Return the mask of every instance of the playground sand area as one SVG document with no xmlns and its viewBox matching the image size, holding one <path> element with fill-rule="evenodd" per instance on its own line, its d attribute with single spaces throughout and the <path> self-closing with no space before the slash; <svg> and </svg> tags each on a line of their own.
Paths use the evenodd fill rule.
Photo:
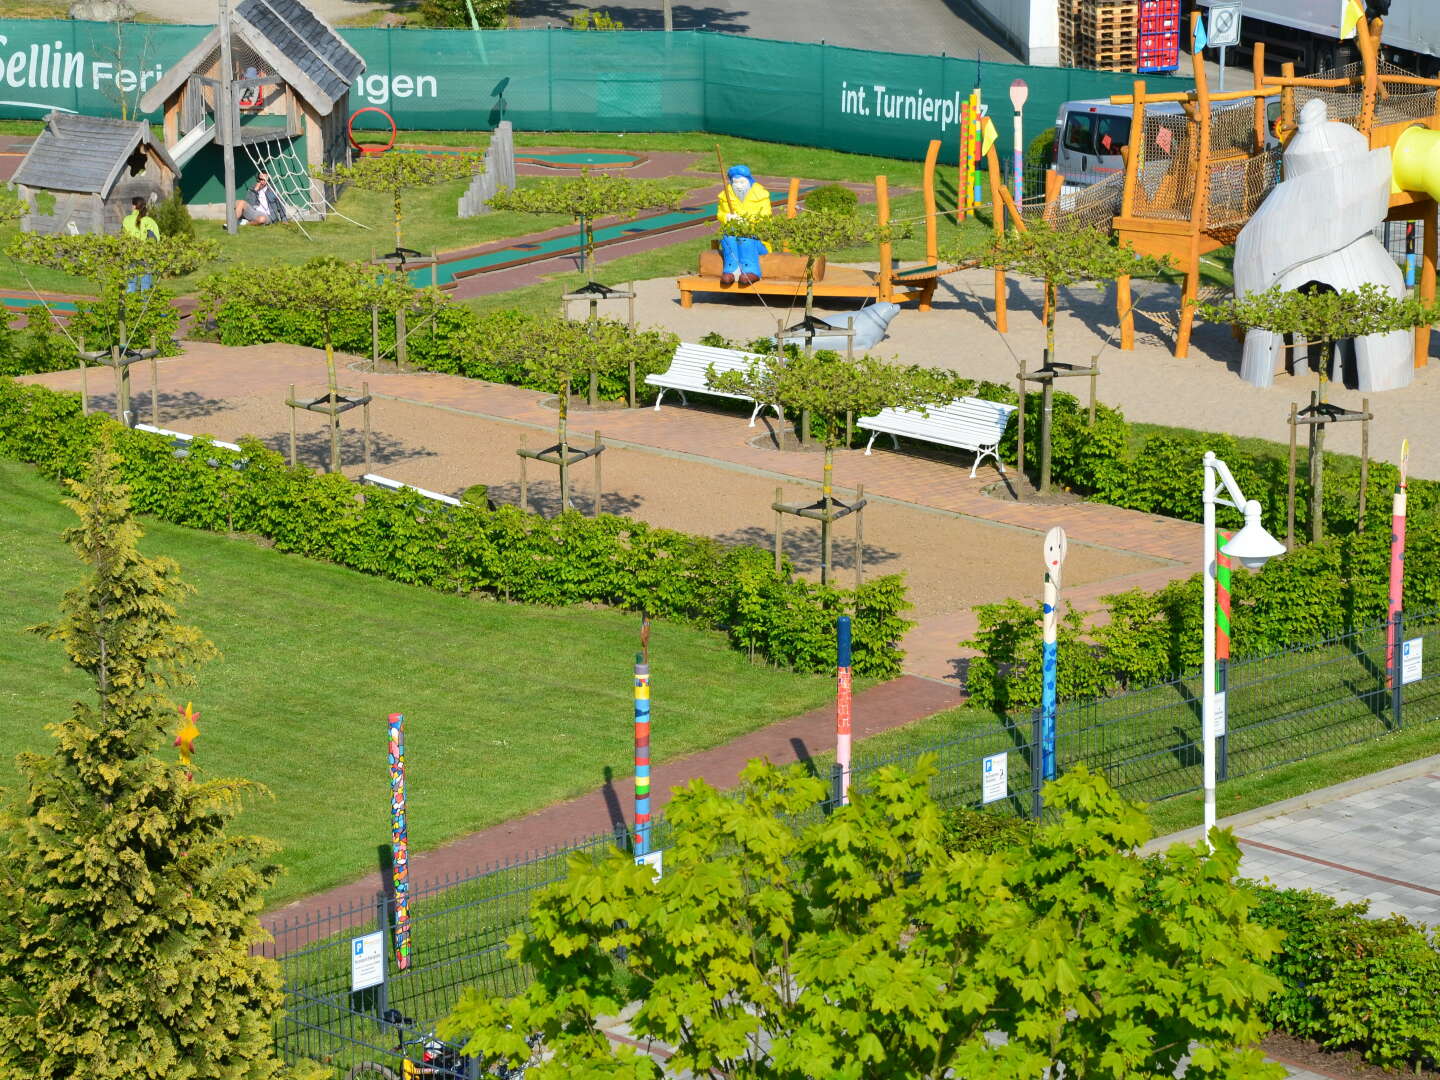
<svg viewBox="0 0 1440 1080">
<path fill-rule="evenodd" d="M 772 452 L 775 472 L 607 440 L 603 461 L 604 512 L 632 515 L 651 524 L 771 549 L 775 516 L 770 507 L 778 485 L 786 501 L 808 503 L 819 497 L 818 484 L 780 474 L 821 474 L 821 454 Z M 864 516 L 865 575 L 906 574 L 916 617 L 968 610 L 972 605 L 1035 593 L 1042 537 L 1036 532 L 883 498 L 872 498 Z M 519 503 L 520 442 L 535 450 L 554 444 L 554 429 L 469 415 L 456 410 L 378 397 L 372 407 L 373 471 L 398 481 L 452 495 L 483 482 L 497 504 Z M 241 351 L 197 344 L 191 355 L 161 364 L 161 425 L 231 441 L 251 433 L 282 454 L 288 451 L 290 418 L 283 385 L 259 393 L 234 393 L 216 384 L 214 362 L 228 352 L 242 358 L 282 353 L 305 364 L 317 393 L 323 385 L 323 357 L 318 351 L 291 346 L 263 346 Z M 1098 546 L 1072 544 L 1066 580 L 1078 585 L 1154 569 L 1158 561 Z M 784 550 L 804 578 L 819 580 L 820 529 L 808 520 L 786 516 Z M 297 448 L 300 461 L 320 469 L 329 461 L 329 436 L 322 415 L 297 412 Z M 531 461 L 528 466 L 530 507 L 552 515 L 560 505 L 555 468 Z M 653 412 L 572 412 L 575 446 L 591 446 L 590 430 L 627 417 L 643 431 Z M 851 517 L 835 525 L 833 544 L 836 584 L 854 585 L 855 528 Z M 342 442 L 344 471 L 354 477 L 363 472 L 360 413 L 345 415 Z M 572 504 L 583 514 L 593 511 L 594 466 L 587 461 L 572 469 Z M 767 432 L 765 425 L 748 429 L 744 415 L 723 416 L 692 406 L 710 417 L 738 447 Z M 137 371 L 133 402 L 141 420 L 150 419 L 148 379 Z M 92 372 L 92 407 L 114 409 L 113 390 Z M 63 372 L 32 379 L 59 388 L 78 389 L 77 372 Z M 980 483 L 991 466 L 982 467 L 981 481 L 969 481 L 969 455 L 954 457 L 955 482 Z M 843 454 L 836 470 L 837 496 L 849 498 Z M 385 376 L 369 376 L 372 393 L 385 394 Z M 352 387 L 361 376 L 347 370 L 341 382 Z M 494 387 L 499 395 L 529 394 L 509 387 Z"/>
<path fill-rule="evenodd" d="M 1197 323 L 1188 358 L 1172 356 L 1173 330 L 1137 314 L 1135 350 L 1119 350 L 1113 287 L 1080 286 L 1063 289 L 1056 329 L 1056 360 L 1088 367 L 1092 356 L 1099 355 L 1098 399 L 1121 409 L 1129 421 L 1179 426 L 1288 443 L 1290 403 L 1306 405 L 1317 382 L 1314 374 L 1300 366 L 1295 375 L 1278 374 L 1271 388 L 1257 389 L 1239 379 L 1241 347 L 1228 326 Z M 1044 349 L 1040 282 L 1009 277 L 1009 333 L 995 331 L 993 271 L 959 271 L 941 278 L 932 312 L 922 313 L 907 305 L 890 325 L 887 338 L 870 352 L 905 363 L 950 368 L 973 378 L 1014 384 L 1019 360 L 1030 370 L 1040 367 Z M 1374 419 L 1370 426 L 1371 457 L 1398 463 L 1401 439 L 1411 439 L 1410 474 L 1440 480 L 1440 440 L 1425 438 L 1440 410 L 1440 335 L 1432 334 L 1431 363 L 1417 371 L 1408 389 L 1367 394 L 1330 384 L 1329 401 L 1357 410 L 1367 396 Z M 664 277 L 637 284 L 637 322 L 666 327 L 691 342 L 714 330 L 739 343 L 775 333 L 778 319 L 791 326 L 803 316 L 803 294 L 793 305 L 786 299 L 697 294 L 693 308 L 681 309 L 674 279 Z M 1135 281 L 1136 312 L 1156 312 L 1173 322 L 1179 303 L 1179 286 Z M 1325 446 L 1329 452 L 1359 454 L 1361 439 L 1360 423 L 1329 424 Z M 1089 392 L 1088 378 L 1061 379 L 1056 386 L 1085 400 Z M 842 314 L 855 306 L 838 301 L 815 305 L 822 316 Z M 617 302 L 607 314 L 623 318 L 623 308 Z M 1300 432 L 1302 468 L 1305 434 Z"/>
</svg>

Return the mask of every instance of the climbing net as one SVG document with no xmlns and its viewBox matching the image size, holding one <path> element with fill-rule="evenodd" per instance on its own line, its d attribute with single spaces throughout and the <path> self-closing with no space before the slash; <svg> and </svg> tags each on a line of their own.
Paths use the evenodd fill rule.
<svg viewBox="0 0 1440 1080">
<path fill-rule="evenodd" d="M 333 214 L 363 228 L 369 227 L 341 213 L 325 198 L 323 185 L 311 177 L 295 147 L 294 137 L 286 133 L 242 143 L 253 166 L 269 175 L 271 188 L 285 208 L 287 219 L 294 222 L 309 239 L 313 239 L 300 222 L 321 220 L 326 214 Z"/>
</svg>

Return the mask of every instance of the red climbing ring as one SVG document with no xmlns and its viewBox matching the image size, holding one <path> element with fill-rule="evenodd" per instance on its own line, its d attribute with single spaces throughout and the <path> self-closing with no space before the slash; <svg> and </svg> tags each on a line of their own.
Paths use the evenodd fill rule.
<svg viewBox="0 0 1440 1080">
<path fill-rule="evenodd" d="M 347 123 L 347 136 L 351 145 L 363 155 L 379 154 L 387 151 L 394 146 L 398 135 L 398 128 L 393 117 L 383 109 L 375 106 L 367 106 L 359 109 L 351 114 Z M 354 125 L 356 118 L 366 113 L 377 113 L 390 123 L 391 131 L 389 141 L 383 146 L 377 147 L 358 143 L 355 138 L 354 131 Z"/>
</svg>

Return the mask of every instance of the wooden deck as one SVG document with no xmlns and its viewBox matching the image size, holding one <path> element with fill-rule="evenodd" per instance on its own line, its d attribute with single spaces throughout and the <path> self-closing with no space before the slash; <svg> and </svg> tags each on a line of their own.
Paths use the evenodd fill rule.
<svg viewBox="0 0 1440 1080">
<path fill-rule="evenodd" d="M 935 286 L 934 278 L 917 280 L 912 288 L 901 282 L 899 288 L 884 289 L 875 272 L 831 264 L 826 268 L 823 279 L 814 283 L 813 293 L 816 298 L 857 298 L 904 303 L 912 299 L 919 299 L 919 311 L 929 310 Z M 729 295 L 753 295 L 760 294 L 803 299 L 806 289 L 804 279 L 764 278 L 751 285 L 723 285 L 717 276 L 693 275 L 677 279 L 682 308 L 691 308 L 695 293 L 719 293 Z"/>
</svg>

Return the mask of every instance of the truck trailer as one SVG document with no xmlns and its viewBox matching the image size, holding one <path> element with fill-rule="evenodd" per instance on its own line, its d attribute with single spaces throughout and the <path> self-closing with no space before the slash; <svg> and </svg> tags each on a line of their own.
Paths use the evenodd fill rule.
<svg viewBox="0 0 1440 1080">
<path fill-rule="evenodd" d="M 1343 66 L 1360 59 L 1352 41 L 1340 41 L 1340 29 L 1347 0 L 1244 0 L 1242 9 L 1241 44 L 1245 49 L 1257 42 L 1265 42 L 1267 59 L 1273 62 L 1295 61 L 1299 74 L 1311 74 Z M 1440 75 L 1440 0 L 1370 0 L 1366 6 L 1367 18 L 1384 18 L 1381 58 L 1425 77 Z M 1198 0 L 1201 7 L 1208 9 L 1212 0 Z"/>
</svg>

